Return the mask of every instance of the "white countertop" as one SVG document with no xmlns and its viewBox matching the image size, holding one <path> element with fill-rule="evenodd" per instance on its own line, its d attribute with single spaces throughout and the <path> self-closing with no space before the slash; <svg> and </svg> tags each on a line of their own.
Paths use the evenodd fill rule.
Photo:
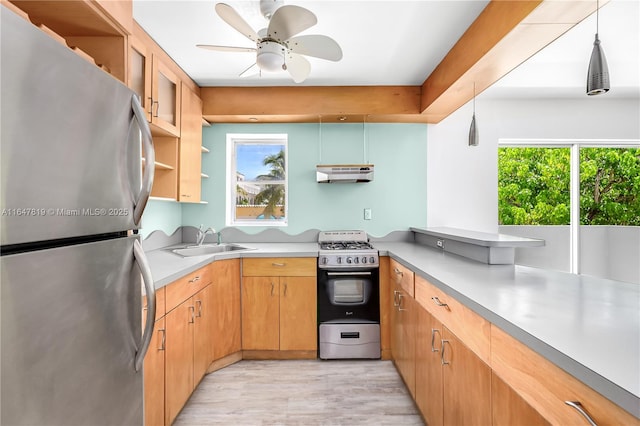
<svg viewBox="0 0 640 426">
<path fill-rule="evenodd" d="M 640 285 L 515 265 L 488 265 L 439 250 L 408 242 L 384 242 L 376 241 L 372 243 L 382 256 L 387 255 L 408 267 L 523 343 L 640 419 Z M 313 243 L 239 243 L 252 250 L 227 252 L 213 255 L 183 257 L 171 252 L 169 247 L 146 252 L 157 289 L 215 260 L 251 257 L 318 257 L 318 244 Z"/>
<path fill-rule="evenodd" d="M 381 255 L 386 254 L 409 268 L 563 369 L 640 418 L 640 285 L 515 265 L 487 265 L 438 250 L 411 243 L 374 243 Z"/>
</svg>

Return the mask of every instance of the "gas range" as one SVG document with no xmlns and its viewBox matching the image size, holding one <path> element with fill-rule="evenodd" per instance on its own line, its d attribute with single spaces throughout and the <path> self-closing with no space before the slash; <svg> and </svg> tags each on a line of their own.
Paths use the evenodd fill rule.
<svg viewBox="0 0 640 426">
<path fill-rule="evenodd" d="M 319 248 L 319 254 L 318 267 L 322 269 L 348 269 L 375 268 L 379 267 L 378 251 L 368 242 L 368 237 L 365 231 L 321 231 L 318 238 Z"/>
</svg>

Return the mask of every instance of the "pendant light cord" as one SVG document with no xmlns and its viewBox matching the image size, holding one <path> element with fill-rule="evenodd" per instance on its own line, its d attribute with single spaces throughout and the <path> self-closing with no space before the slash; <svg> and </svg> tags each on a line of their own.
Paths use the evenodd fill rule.
<svg viewBox="0 0 640 426">
<path fill-rule="evenodd" d="M 599 0 L 597 0 L 596 18 L 596 36 L 599 32 Z"/>
<path fill-rule="evenodd" d="M 473 114 L 475 117 L 475 105 L 476 97 L 475 86 L 475 82 L 474 80 L 473 89 Z"/>
</svg>

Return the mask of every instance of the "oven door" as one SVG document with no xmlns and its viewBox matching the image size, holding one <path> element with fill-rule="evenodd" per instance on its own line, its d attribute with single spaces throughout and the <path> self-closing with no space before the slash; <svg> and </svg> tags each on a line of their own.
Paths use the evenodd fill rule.
<svg viewBox="0 0 640 426">
<path fill-rule="evenodd" d="M 362 320 L 379 322 L 379 282 L 378 269 L 349 271 L 339 270 L 329 270 L 319 269 L 318 274 L 318 322 L 341 320 Z"/>
</svg>

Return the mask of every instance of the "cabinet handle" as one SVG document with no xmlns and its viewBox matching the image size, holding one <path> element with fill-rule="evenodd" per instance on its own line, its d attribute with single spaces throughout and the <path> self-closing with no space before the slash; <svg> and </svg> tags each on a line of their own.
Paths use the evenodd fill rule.
<svg viewBox="0 0 640 426">
<path fill-rule="evenodd" d="M 273 282 L 271 282 L 271 296 L 274 296 L 274 289 L 275 287 Z"/>
<path fill-rule="evenodd" d="M 198 307 L 198 315 L 197 313 L 196 317 L 202 317 L 202 301 L 200 300 L 196 300 L 196 303 Z"/>
<path fill-rule="evenodd" d="M 448 310 L 449 310 L 449 305 L 446 303 L 441 302 L 437 296 L 435 296 L 431 298 L 437 306 L 444 307 Z"/>
<path fill-rule="evenodd" d="M 277 267 L 285 267 L 286 265 L 286 263 L 274 263 L 276 262 L 272 263 L 272 266 Z"/>
<path fill-rule="evenodd" d="M 193 306 L 189 306 L 189 310 L 191 311 L 191 318 L 189 322 L 190 323 L 194 323 L 195 321 L 195 307 Z"/>
<path fill-rule="evenodd" d="M 403 296 L 400 292 L 398 295 L 399 296 L 398 311 L 407 311 L 407 309 L 404 309 L 400 306 L 402 306 L 402 300 Z"/>
<path fill-rule="evenodd" d="M 591 426 L 597 426 L 597 425 L 589 414 L 588 414 L 579 401 L 565 401 L 565 405 L 566 404 L 576 409 L 587 421 Z"/>
<path fill-rule="evenodd" d="M 156 105 L 156 113 L 157 114 L 153 115 L 153 112 L 152 113 L 153 117 L 156 117 L 156 119 L 159 115 L 159 101 L 152 101 L 152 105 L 151 110 L 153 111 L 153 105 Z"/>
<path fill-rule="evenodd" d="M 450 363 L 450 362 L 445 360 L 445 343 L 449 344 L 449 340 L 442 339 L 441 342 L 441 364 L 444 365 L 449 365 Z"/>
<path fill-rule="evenodd" d="M 398 307 L 399 305 L 398 297 L 399 291 L 395 290 L 392 292 L 394 293 L 393 304 L 394 307 Z"/>
<path fill-rule="evenodd" d="M 166 338 L 166 330 L 164 329 L 160 329 L 157 331 L 162 332 L 162 337 L 160 349 L 159 347 L 158 350 L 163 351 L 165 350 Z"/>
<path fill-rule="evenodd" d="M 288 287 L 287 283 L 284 283 L 284 294 L 285 298 L 287 294 L 287 287 Z"/>
<path fill-rule="evenodd" d="M 198 281 L 200 280 L 200 276 L 196 276 L 196 277 L 188 281 L 189 283 L 193 283 Z"/>
<path fill-rule="evenodd" d="M 436 348 L 435 347 L 434 345 L 435 341 L 435 336 L 436 332 L 441 338 L 441 335 L 440 330 L 436 329 L 432 329 L 431 332 L 432 333 L 431 340 L 431 351 L 434 352 L 438 352 L 441 350 Z M 442 344 L 442 338 L 441 340 L 441 346 Z"/>
</svg>

